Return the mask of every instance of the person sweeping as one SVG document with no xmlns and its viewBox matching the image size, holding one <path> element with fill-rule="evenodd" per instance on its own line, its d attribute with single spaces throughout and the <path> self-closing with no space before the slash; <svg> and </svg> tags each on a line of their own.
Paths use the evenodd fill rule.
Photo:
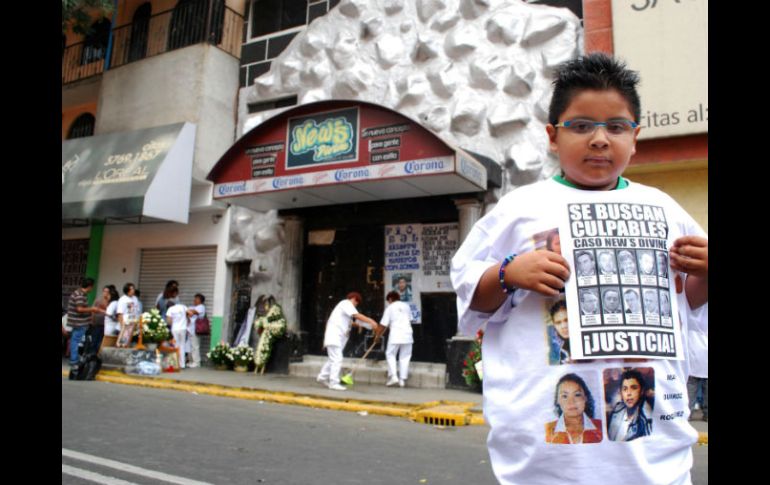
<svg viewBox="0 0 770 485">
<path fill-rule="evenodd" d="M 386 329 L 390 329 L 390 335 L 388 341 L 386 355 L 389 378 L 385 386 L 398 385 L 403 388 L 408 377 L 408 368 L 412 353 L 413 337 L 413 332 L 411 324 L 411 310 L 408 304 L 401 301 L 398 291 L 390 291 L 386 297 L 388 304 L 380 322 L 383 329 L 378 335 L 382 334 Z M 397 355 L 398 357 L 398 371 L 397 368 Z"/>
<path fill-rule="evenodd" d="M 327 384 L 330 390 L 343 391 L 347 389 L 340 384 L 340 374 L 343 357 L 342 352 L 347 342 L 352 325 L 359 326 L 356 320 L 370 324 L 375 332 L 380 327 L 376 321 L 358 312 L 356 308 L 363 301 L 360 293 L 354 291 L 347 294 L 346 299 L 339 302 L 333 310 L 326 324 L 323 346 L 327 351 L 328 358 L 316 379 L 320 383 Z"/>
</svg>

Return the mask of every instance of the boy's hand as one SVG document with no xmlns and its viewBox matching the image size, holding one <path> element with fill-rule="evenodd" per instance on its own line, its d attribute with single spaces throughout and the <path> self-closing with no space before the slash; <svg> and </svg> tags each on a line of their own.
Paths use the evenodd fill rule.
<svg viewBox="0 0 770 485">
<path fill-rule="evenodd" d="M 570 272 L 566 259 L 559 254 L 551 251 L 530 251 L 515 258 L 505 269 L 505 281 L 508 286 L 531 290 L 547 296 L 557 296 L 560 289 L 564 288 L 566 279 L 568 279 Z"/>
<path fill-rule="evenodd" d="M 696 236 L 684 236 L 674 241 L 674 245 L 670 250 L 670 265 L 672 269 L 703 278 L 708 278 L 708 240 L 702 237 Z"/>
</svg>

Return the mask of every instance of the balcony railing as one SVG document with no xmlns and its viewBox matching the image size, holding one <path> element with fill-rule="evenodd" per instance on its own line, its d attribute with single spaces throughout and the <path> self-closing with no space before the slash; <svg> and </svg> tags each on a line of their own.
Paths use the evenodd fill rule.
<svg viewBox="0 0 770 485">
<path fill-rule="evenodd" d="M 135 61 L 192 45 L 207 42 L 239 59 L 242 42 L 243 17 L 225 5 L 223 0 L 210 0 L 205 2 L 192 2 L 174 9 L 156 14 L 141 21 L 115 28 L 112 32 L 112 45 L 110 68 L 118 67 Z M 62 85 L 103 73 L 107 47 L 96 46 L 80 43 L 65 47 L 62 63 Z"/>
</svg>

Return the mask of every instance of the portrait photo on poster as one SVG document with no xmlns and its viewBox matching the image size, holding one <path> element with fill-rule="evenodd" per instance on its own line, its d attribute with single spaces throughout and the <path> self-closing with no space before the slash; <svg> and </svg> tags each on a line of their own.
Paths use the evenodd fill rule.
<svg viewBox="0 0 770 485">
<path fill-rule="evenodd" d="M 412 301 L 412 273 L 395 273 L 392 278 L 392 290 L 398 292 L 400 297 L 401 301 L 408 302 Z"/>
<path fill-rule="evenodd" d="M 603 373 L 605 403 L 606 407 L 607 435 L 608 439 L 614 441 L 630 441 L 648 436 L 653 433 L 653 416 L 655 401 L 655 376 L 654 369 L 650 367 L 623 367 L 605 369 Z"/>
<path fill-rule="evenodd" d="M 650 325 L 660 325 L 660 312 L 658 296 L 658 290 L 653 288 L 643 288 L 642 292 L 643 294 L 643 300 L 645 324 Z"/>
<path fill-rule="evenodd" d="M 615 253 L 613 249 L 599 249 L 597 253 L 598 271 L 599 283 L 603 285 L 617 285 L 619 281 L 618 276 L 618 272 Z"/>
<path fill-rule="evenodd" d="M 579 291 L 579 302 L 581 318 L 581 323 L 584 325 L 601 325 L 600 313 L 599 292 L 598 288 L 581 288 Z"/>
<path fill-rule="evenodd" d="M 595 258 L 593 250 L 579 250 L 575 252 L 576 277 L 577 277 L 578 286 L 595 286 L 597 283 Z"/>
<path fill-rule="evenodd" d="M 626 285 L 639 285 L 639 276 L 637 272 L 637 266 L 635 252 L 634 250 L 625 249 L 617 251 L 617 257 L 620 275 L 620 283 Z"/>
<path fill-rule="evenodd" d="M 609 286 L 609 287 L 602 287 L 602 312 L 605 325 L 620 325 L 624 323 L 622 305 L 621 306 L 620 287 Z"/>
<path fill-rule="evenodd" d="M 660 287 L 669 288 L 669 261 L 668 254 L 663 251 L 656 251 L 657 269 L 658 284 Z"/>
<path fill-rule="evenodd" d="M 601 442 L 603 437 L 602 432 L 601 392 L 597 371 L 568 373 L 563 375 L 554 384 L 553 420 L 545 423 L 545 442 L 549 444 L 588 444 Z"/>
</svg>

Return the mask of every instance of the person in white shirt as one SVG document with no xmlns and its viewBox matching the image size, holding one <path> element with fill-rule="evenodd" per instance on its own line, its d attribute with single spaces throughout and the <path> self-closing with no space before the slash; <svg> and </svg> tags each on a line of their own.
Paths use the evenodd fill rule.
<svg viewBox="0 0 770 485">
<path fill-rule="evenodd" d="M 340 373 L 343 359 L 342 352 L 348 339 L 351 325 L 359 326 L 354 320 L 358 320 L 372 325 L 372 329 L 376 332 L 379 326 L 376 321 L 358 312 L 356 308 L 362 301 L 362 296 L 357 292 L 351 292 L 335 306 L 326 324 L 323 346 L 327 351 L 328 358 L 316 379 L 319 383 L 328 384 L 329 389 L 341 391 L 347 390 L 344 386 L 340 385 Z"/>
<path fill-rule="evenodd" d="M 139 317 L 139 309 L 138 300 L 135 295 L 135 285 L 132 283 L 126 283 L 123 288 L 124 295 L 118 300 L 117 309 L 117 315 L 121 330 L 126 325 L 138 321 Z"/>
<path fill-rule="evenodd" d="M 105 311 L 105 335 L 110 336 L 118 336 L 120 328 L 120 323 L 118 320 L 117 311 L 118 307 L 119 295 L 116 289 L 113 285 L 109 285 L 110 301 Z"/>
<path fill-rule="evenodd" d="M 200 341 L 198 336 L 195 331 L 197 319 L 205 317 L 206 313 L 206 308 L 204 304 L 205 300 L 205 296 L 197 292 L 194 297 L 194 303 L 192 307 L 188 308 L 187 315 L 189 319 L 189 323 L 187 327 L 187 336 L 185 352 L 191 354 L 192 362 L 188 367 L 192 368 L 200 367 Z"/>
<path fill-rule="evenodd" d="M 408 368 L 412 353 L 413 337 L 413 331 L 411 325 L 411 310 L 408 304 L 400 301 L 400 294 L 396 291 L 390 291 L 385 298 L 388 303 L 380 323 L 383 333 L 386 329 L 390 329 L 386 353 L 389 379 L 385 386 L 392 386 L 397 384 L 401 387 L 405 387 L 405 382 L 408 378 Z M 396 366 L 398 356 L 398 372 Z"/>
<path fill-rule="evenodd" d="M 177 303 L 168 309 L 166 313 L 166 320 L 170 325 L 175 347 L 178 349 L 180 368 L 185 368 L 185 348 L 188 324 L 187 313 L 187 307 L 181 303 Z"/>
</svg>

